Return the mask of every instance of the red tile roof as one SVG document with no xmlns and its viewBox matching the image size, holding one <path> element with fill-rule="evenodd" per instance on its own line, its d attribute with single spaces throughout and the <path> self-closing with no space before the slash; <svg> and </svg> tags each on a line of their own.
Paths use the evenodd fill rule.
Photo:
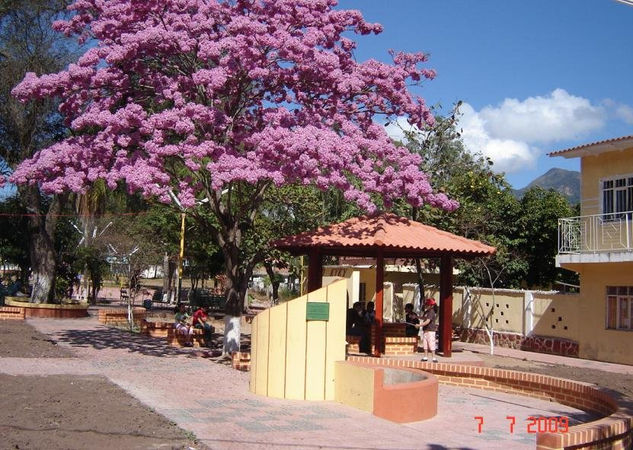
<svg viewBox="0 0 633 450">
<path fill-rule="evenodd" d="M 353 218 L 343 222 L 320 228 L 316 230 L 280 239 L 271 244 L 275 247 L 295 253 L 300 253 L 310 248 L 321 248 L 325 254 L 328 249 L 366 250 L 366 254 L 377 248 L 381 248 L 386 252 L 402 254 L 437 254 L 446 253 L 461 256 L 481 256 L 495 253 L 496 249 L 478 241 L 472 240 L 402 217 L 392 214 L 383 214 L 375 217 L 364 216 Z"/>
<path fill-rule="evenodd" d="M 614 138 L 596 142 L 592 143 L 585 144 L 573 147 L 548 153 L 549 156 L 560 156 L 572 152 L 585 149 L 589 149 L 591 147 L 603 146 L 607 146 L 613 144 L 623 143 L 625 141 L 633 141 L 633 136 L 621 136 L 623 137 Z"/>
</svg>

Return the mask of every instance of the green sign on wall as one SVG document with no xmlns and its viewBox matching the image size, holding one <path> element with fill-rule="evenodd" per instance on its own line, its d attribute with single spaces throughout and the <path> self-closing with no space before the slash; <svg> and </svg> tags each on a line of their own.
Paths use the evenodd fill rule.
<svg viewBox="0 0 633 450">
<path fill-rule="evenodd" d="M 307 302 L 306 316 L 306 320 L 311 321 L 329 321 L 329 303 L 323 302 Z"/>
</svg>

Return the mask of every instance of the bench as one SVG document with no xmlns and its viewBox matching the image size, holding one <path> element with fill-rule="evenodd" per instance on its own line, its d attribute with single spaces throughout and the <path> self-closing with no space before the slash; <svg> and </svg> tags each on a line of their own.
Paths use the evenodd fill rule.
<svg viewBox="0 0 633 450">
<path fill-rule="evenodd" d="M 417 353 L 418 349 L 418 336 L 406 336 L 406 325 L 402 323 L 387 323 L 383 325 L 383 334 L 382 338 L 384 351 L 384 355 L 389 356 L 396 356 L 413 355 Z M 351 336 L 346 336 L 348 353 L 360 353 L 359 346 L 360 340 L 360 336 Z M 372 325 L 370 338 L 372 351 L 375 349 L 376 339 L 376 334 L 375 325 Z"/>
<path fill-rule="evenodd" d="M 185 347 L 186 340 L 186 336 L 177 333 L 173 326 L 167 329 L 166 341 L 169 346 L 178 347 Z M 194 328 L 193 331 L 193 347 L 204 347 L 204 329 Z"/>
<path fill-rule="evenodd" d="M 148 322 L 147 320 L 143 319 L 140 326 L 141 328 L 141 333 L 148 336 L 158 338 L 166 338 L 170 329 L 173 329 L 174 324 L 170 322 Z"/>
</svg>

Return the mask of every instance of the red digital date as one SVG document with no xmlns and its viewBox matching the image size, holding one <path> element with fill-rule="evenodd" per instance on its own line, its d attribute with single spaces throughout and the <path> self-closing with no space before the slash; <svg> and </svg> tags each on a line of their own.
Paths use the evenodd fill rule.
<svg viewBox="0 0 633 450">
<path fill-rule="evenodd" d="M 554 433 L 567 433 L 569 430 L 569 418 L 565 416 L 557 417 L 551 417 L 531 416 L 527 418 L 526 433 L 543 433 L 547 432 Z M 484 416 L 475 416 L 474 418 L 477 423 L 477 432 L 482 433 L 484 421 Z M 506 416 L 506 418 L 509 422 L 509 429 L 510 433 L 514 433 L 516 421 L 516 416 Z"/>
</svg>

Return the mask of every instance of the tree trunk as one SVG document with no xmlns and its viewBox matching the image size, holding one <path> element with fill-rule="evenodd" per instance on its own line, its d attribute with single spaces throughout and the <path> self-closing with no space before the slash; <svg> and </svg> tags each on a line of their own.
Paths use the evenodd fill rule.
<svg viewBox="0 0 633 450">
<path fill-rule="evenodd" d="M 279 287 L 280 283 L 279 278 L 275 275 L 272 264 L 265 262 L 264 261 L 264 265 L 271 284 L 272 290 L 272 304 L 275 305 L 279 302 Z"/>
<path fill-rule="evenodd" d="M 23 195 L 28 211 L 35 212 L 29 219 L 28 225 L 30 238 L 29 255 L 32 273 L 32 287 L 30 302 L 35 303 L 47 303 L 53 301 L 55 295 L 56 255 L 54 245 L 54 234 L 59 212 L 61 208 L 59 196 L 54 196 L 48 209 L 47 215 L 40 215 L 40 195 L 37 186 L 26 186 L 23 191 Z"/>
</svg>

